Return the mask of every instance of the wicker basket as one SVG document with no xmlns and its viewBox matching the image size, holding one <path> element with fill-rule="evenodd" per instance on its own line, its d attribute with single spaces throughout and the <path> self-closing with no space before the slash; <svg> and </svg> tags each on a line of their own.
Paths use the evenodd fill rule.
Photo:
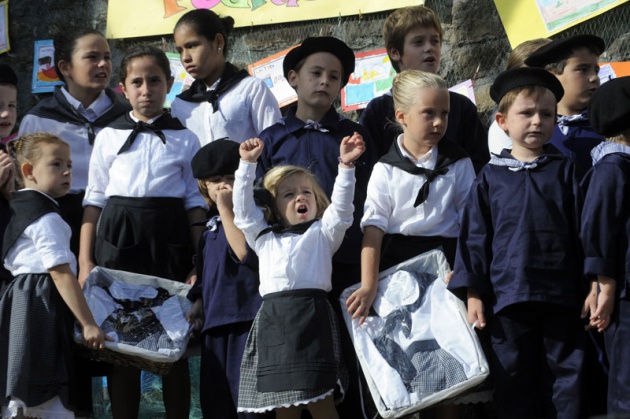
<svg viewBox="0 0 630 419">
<path fill-rule="evenodd" d="M 80 356 L 92 360 L 141 369 L 159 375 L 167 375 L 174 363 L 182 357 L 187 348 L 189 333 L 174 352 L 168 355 L 121 343 L 105 342 L 105 350 L 92 350 L 82 344 L 82 336 L 78 325 L 75 331 L 76 353 Z M 163 288 L 168 291 L 171 296 L 177 296 L 184 315 L 190 308 L 192 303 L 185 297 L 192 286 L 162 278 L 97 267 L 90 273 L 83 291 L 90 306 L 90 294 L 94 287 L 111 285 L 115 280 L 124 284 L 149 286 L 155 288 Z"/>
</svg>

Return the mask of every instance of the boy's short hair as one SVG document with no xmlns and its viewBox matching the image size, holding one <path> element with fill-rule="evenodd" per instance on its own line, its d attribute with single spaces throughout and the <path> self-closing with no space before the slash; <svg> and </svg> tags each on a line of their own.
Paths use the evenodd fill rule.
<svg viewBox="0 0 630 419">
<path fill-rule="evenodd" d="M 555 74 L 562 74 L 566 65 L 567 60 L 574 55 L 576 50 L 585 48 L 595 55 L 599 56 L 605 49 L 605 43 L 602 38 L 594 35 L 582 34 L 555 40 L 541 47 L 533 53 L 525 60 L 525 64 L 531 67 L 541 67 Z"/>
<path fill-rule="evenodd" d="M 436 14 L 433 10 L 423 6 L 411 6 L 398 9 L 388 16 L 384 24 L 382 34 L 388 55 L 392 49 L 397 50 L 402 56 L 404 53 L 404 43 L 406 35 L 413 29 L 419 27 L 427 27 L 435 29 L 439 35 L 440 43 L 442 43 L 443 33 L 440 21 Z M 396 61 L 392 60 L 390 55 L 390 60 L 396 72 L 400 71 L 399 65 Z"/>
<path fill-rule="evenodd" d="M 303 40 L 301 44 L 290 51 L 284 58 L 283 65 L 284 76 L 288 79 L 288 75 L 290 70 L 299 71 L 307 57 L 315 53 L 322 52 L 327 52 L 337 57 L 341 63 L 343 72 L 341 83 L 342 88 L 347 84 L 350 76 L 354 72 L 355 66 L 355 58 L 354 53 L 350 47 L 338 38 L 325 36 L 323 37 L 309 37 Z"/>
<path fill-rule="evenodd" d="M 538 38 L 523 42 L 514 48 L 508 57 L 505 70 L 522 67 L 526 66 L 525 61 L 528 57 L 543 46 L 548 44 L 552 42 L 552 40 L 548 38 Z"/>
<path fill-rule="evenodd" d="M 531 88 L 530 92 L 534 93 L 537 90 L 532 87 L 540 86 L 552 92 L 556 98 L 556 102 L 559 102 L 564 94 L 564 90 L 559 80 L 553 75 L 547 71 L 540 68 L 523 67 L 505 71 L 499 74 L 490 88 L 490 96 L 499 106 L 498 112 L 505 113 L 509 108 L 518 94 L 527 88 Z M 509 94 L 509 98 L 505 97 Z"/>
<path fill-rule="evenodd" d="M 0 64 L 0 84 L 12 85 L 17 88 L 18 80 L 17 76 L 13 69 L 9 66 L 5 64 Z"/>
<path fill-rule="evenodd" d="M 630 130 L 630 76 L 625 77 L 616 78 L 605 83 L 594 93 L 589 103 L 589 121 L 595 132 L 608 138 L 615 136 Z"/>
</svg>

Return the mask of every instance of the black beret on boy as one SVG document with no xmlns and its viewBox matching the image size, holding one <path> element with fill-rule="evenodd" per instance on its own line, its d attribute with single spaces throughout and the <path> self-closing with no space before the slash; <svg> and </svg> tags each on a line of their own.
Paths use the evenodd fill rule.
<svg viewBox="0 0 630 419">
<path fill-rule="evenodd" d="M 522 67 L 524 68 L 517 68 L 505 71 L 499 74 L 496 78 L 490 89 L 490 97 L 498 104 L 501 100 L 509 91 L 527 86 L 541 86 L 550 90 L 554 95 L 558 103 L 564 94 L 564 90 L 559 80 L 553 75 L 544 69 L 538 68 Z"/>
<path fill-rule="evenodd" d="M 630 76 L 610 80 L 596 90 L 589 103 L 589 117 L 590 123 L 596 133 L 609 137 L 615 136 L 626 130 L 630 129 Z"/>
<path fill-rule="evenodd" d="M 304 40 L 301 45 L 292 49 L 286 56 L 283 63 L 284 76 L 288 79 L 288 74 L 290 70 L 294 70 L 298 63 L 310 55 L 320 52 L 324 52 L 331 53 L 339 59 L 342 65 L 343 71 L 343 75 L 341 87 L 344 87 L 347 83 L 351 74 L 355 68 L 355 59 L 354 52 L 342 41 L 334 37 L 325 37 L 309 37 Z"/>
<path fill-rule="evenodd" d="M 572 55 L 572 51 L 577 48 L 584 47 L 591 47 L 595 49 L 599 56 L 605 49 L 605 43 L 603 39 L 594 35 L 582 34 L 584 35 L 577 35 L 555 40 L 541 47 L 533 53 L 524 61 L 527 66 L 534 67 L 544 67 L 549 64 L 556 63 Z"/>
<path fill-rule="evenodd" d="M 233 174 L 238 168 L 240 158 L 239 149 L 239 144 L 226 138 L 222 138 L 209 143 L 202 147 L 195 155 L 192 160 L 191 164 L 194 177 L 198 179 L 205 179 L 218 175 Z"/>
<path fill-rule="evenodd" d="M 0 83 L 3 83 L 13 85 L 17 87 L 18 80 L 16 74 L 11 67 L 5 64 L 0 64 Z"/>
</svg>

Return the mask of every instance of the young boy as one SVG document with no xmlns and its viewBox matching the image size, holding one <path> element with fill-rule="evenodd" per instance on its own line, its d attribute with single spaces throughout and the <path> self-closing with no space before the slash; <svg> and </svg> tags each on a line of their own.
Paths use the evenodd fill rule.
<svg viewBox="0 0 630 419">
<path fill-rule="evenodd" d="M 333 306 L 336 310 L 340 309 L 336 299 L 344 289 L 360 280 L 360 253 L 362 237 L 359 225 L 366 196 L 367 185 L 375 157 L 369 134 L 363 127 L 337 113 L 332 105 L 341 90 L 347 83 L 350 75 L 354 70 L 355 59 L 353 51 L 342 41 L 333 37 L 309 37 L 304 40 L 301 45 L 291 50 L 284 59 L 283 68 L 285 77 L 297 92 L 297 105 L 290 107 L 285 117 L 262 132 L 259 137 L 265 144 L 258 163 L 257 176 L 261 177 L 274 166 L 291 164 L 307 168 L 313 173 L 327 196 L 331 197 L 335 177 L 338 171 L 340 142 L 346 136 L 351 136 L 356 132 L 361 134 L 366 145 L 366 151 L 356 163 L 356 184 L 353 204 L 355 209 L 353 225 L 346 231 L 346 237 L 333 259 L 332 288 L 331 298 L 335 299 Z M 347 331 L 342 327 L 342 344 L 347 366 L 351 375 L 351 383 L 344 402 L 337 408 L 341 417 L 355 417 L 361 410 L 356 383 L 358 379 L 353 346 Z"/>
<path fill-rule="evenodd" d="M 437 74 L 441 58 L 441 50 L 443 34 L 441 24 L 434 11 L 424 6 L 411 6 L 396 10 L 384 21 L 383 36 L 388 55 L 396 72 L 411 69 L 425 71 Z M 476 172 L 488 162 L 489 156 L 486 131 L 479 119 L 476 106 L 463 95 L 449 92 L 450 102 L 449 124 L 445 136 L 463 147 L 471 158 Z M 379 157 L 385 155 L 401 131 L 396 123 L 392 96 L 390 92 L 372 100 L 362 114 L 359 121 L 370 133 Z"/>
<path fill-rule="evenodd" d="M 590 151 L 603 140 L 602 136 L 594 132 L 588 121 L 588 102 L 601 83 L 598 76 L 599 68 L 599 57 L 605 48 L 605 42 L 600 38 L 593 35 L 576 35 L 570 37 L 559 39 L 541 47 L 525 60 L 525 64 L 531 67 L 542 67 L 554 74 L 562 84 L 565 93 L 558 105 L 557 125 L 551 138 L 551 143 L 555 146 L 565 155 L 574 160 L 578 174 L 580 178 L 592 165 Z"/>
<path fill-rule="evenodd" d="M 623 77 L 606 82 L 594 95 L 589 106 L 589 119 L 594 131 L 605 137 L 606 141 L 595 147 L 592 152 L 594 165 L 586 175 L 583 184 L 587 189 L 582 217 L 581 236 L 585 254 L 584 273 L 598 281 L 599 294 L 594 296 L 594 303 L 590 310 L 590 326 L 604 333 L 607 354 L 610 364 L 608 387 L 608 414 L 627 413 L 630 409 L 630 369 L 625 361 L 625 353 L 630 337 L 630 296 L 628 292 L 630 269 L 630 77 Z"/>
<path fill-rule="evenodd" d="M 198 328 L 200 321 L 203 326 L 200 331 L 202 344 L 200 379 L 200 401 L 204 418 L 230 418 L 263 417 L 237 413 L 236 409 L 242 356 L 252 322 L 261 304 L 261 298 L 258 292 L 258 257 L 246 244 L 244 235 L 234 224 L 234 213 L 232 203 L 232 190 L 235 172 L 239 163 L 239 143 L 226 139 L 218 139 L 203 146 L 192 159 L 193 176 L 198 179 L 199 190 L 209 206 L 211 217 L 207 223 L 197 250 L 196 266 L 198 279 L 189 292 L 188 298 L 195 303 L 186 318 Z"/>
<path fill-rule="evenodd" d="M 491 88 L 490 95 L 499 105 L 495 120 L 514 142 L 511 152 L 504 150 L 500 156 L 493 156 L 473 183 L 462 217 L 454 273 L 448 287 L 461 298 L 468 301 L 468 321 L 480 328 L 488 327 L 491 338 L 490 365 L 495 385 L 495 401 L 500 417 L 556 417 L 581 418 L 581 387 L 585 337 L 580 317 L 581 299 L 585 293 L 581 278 L 582 257 L 578 234 L 579 216 L 579 191 L 572 162 L 547 143 L 553 132 L 557 102 L 562 98 L 563 90 L 558 79 L 545 70 L 534 68 L 518 68 L 500 73 Z"/>
</svg>

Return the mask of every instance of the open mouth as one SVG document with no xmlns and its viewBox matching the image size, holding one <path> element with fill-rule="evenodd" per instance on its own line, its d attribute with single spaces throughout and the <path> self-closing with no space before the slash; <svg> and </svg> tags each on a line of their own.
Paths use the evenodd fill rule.
<svg viewBox="0 0 630 419">
<path fill-rule="evenodd" d="M 300 205 L 297 210 L 298 213 L 301 214 L 306 214 L 308 211 L 307 207 L 304 205 Z"/>
</svg>

